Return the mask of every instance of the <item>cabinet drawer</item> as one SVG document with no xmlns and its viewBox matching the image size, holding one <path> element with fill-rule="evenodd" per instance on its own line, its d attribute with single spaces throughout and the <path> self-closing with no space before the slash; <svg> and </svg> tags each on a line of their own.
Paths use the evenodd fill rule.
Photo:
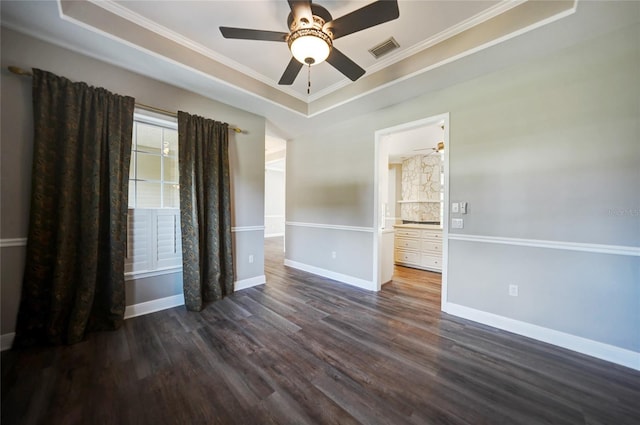
<svg viewBox="0 0 640 425">
<path fill-rule="evenodd" d="M 424 251 L 442 252 L 442 245 L 438 242 L 423 240 L 421 246 L 421 250 Z"/>
<path fill-rule="evenodd" d="M 416 264 L 420 264 L 420 254 L 416 252 L 401 251 L 397 250 L 395 253 L 395 261 L 401 263 Z"/>
<path fill-rule="evenodd" d="M 395 242 L 397 248 L 404 248 L 413 249 L 417 250 L 420 249 L 420 241 L 417 239 L 412 239 L 396 238 Z"/>
<path fill-rule="evenodd" d="M 442 231 L 438 230 L 422 230 L 421 238 L 428 238 L 433 239 L 442 240 Z"/>
<path fill-rule="evenodd" d="M 422 255 L 421 262 L 421 266 L 426 267 L 431 269 L 442 270 L 441 258 L 439 257 L 432 256 L 426 255 Z"/>
<path fill-rule="evenodd" d="M 419 238 L 420 236 L 420 230 L 414 229 L 396 229 L 395 231 L 395 235 L 399 237 L 408 237 Z"/>
</svg>

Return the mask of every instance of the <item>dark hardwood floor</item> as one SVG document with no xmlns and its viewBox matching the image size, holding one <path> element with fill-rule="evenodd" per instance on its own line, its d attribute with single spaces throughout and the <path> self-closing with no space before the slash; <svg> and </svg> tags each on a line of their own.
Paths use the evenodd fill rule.
<svg viewBox="0 0 640 425">
<path fill-rule="evenodd" d="M 71 346 L 2 353 L 2 424 L 495 424 L 558 424 L 619 425 L 640 423 L 640 373 L 629 369 L 440 313 L 440 275 L 399 267 L 393 281 L 376 294 L 282 266 L 281 239 L 267 241 L 267 285 L 245 290 L 209 306 L 201 313 L 189 313 L 180 307 L 128 320 L 120 331 L 91 334 L 87 341 Z"/>
</svg>

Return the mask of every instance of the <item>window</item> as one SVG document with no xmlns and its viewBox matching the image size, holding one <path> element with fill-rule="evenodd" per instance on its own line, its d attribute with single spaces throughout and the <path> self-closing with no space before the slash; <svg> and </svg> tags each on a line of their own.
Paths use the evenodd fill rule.
<svg viewBox="0 0 640 425">
<path fill-rule="evenodd" d="M 178 271 L 182 265 L 179 204 L 178 167 L 178 142 L 177 123 L 173 120 L 153 114 L 135 112 L 134 119 L 132 150 L 129 180 L 129 203 L 127 244 L 125 270 L 126 278 L 136 278 Z"/>
<path fill-rule="evenodd" d="M 178 175 L 178 143 L 177 124 L 172 122 L 135 114 L 134 121 L 132 150 L 130 170 L 129 203 L 129 208 L 179 208 Z"/>
</svg>

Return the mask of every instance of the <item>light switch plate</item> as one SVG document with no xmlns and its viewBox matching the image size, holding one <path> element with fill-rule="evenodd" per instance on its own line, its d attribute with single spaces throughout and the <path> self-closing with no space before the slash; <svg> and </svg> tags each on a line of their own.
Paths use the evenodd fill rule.
<svg viewBox="0 0 640 425">
<path fill-rule="evenodd" d="M 465 214 L 467 213 L 467 202 L 461 202 L 459 203 L 460 209 L 460 213 Z"/>
<path fill-rule="evenodd" d="M 452 228 L 457 229 L 463 229 L 464 227 L 464 223 L 463 219 L 459 218 L 453 218 L 452 221 Z"/>
<path fill-rule="evenodd" d="M 454 213 L 458 213 L 459 211 L 459 204 L 456 202 L 455 202 L 451 204 L 451 212 Z"/>
</svg>

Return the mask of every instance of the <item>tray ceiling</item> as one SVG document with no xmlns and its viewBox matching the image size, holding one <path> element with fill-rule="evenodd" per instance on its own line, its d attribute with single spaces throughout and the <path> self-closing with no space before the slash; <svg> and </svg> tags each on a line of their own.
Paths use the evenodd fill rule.
<svg viewBox="0 0 640 425">
<path fill-rule="evenodd" d="M 60 1 L 1 1 L 2 24 L 8 27 L 231 105 L 267 117 L 269 134 L 286 139 L 308 130 L 310 124 L 321 125 L 358 113 L 366 113 L 481 74 L 592 35 L 595 30 L 603 31 L 625 18 L 616 11 L 606 16 L 601 12 L 615 9 L 600 2 L 580 4 L 586 11 L 582 19 L 571 20 L 573 25 L 555 26 L 549 31 L 536 31 L 558 20 L 576 14 L 577 2 L 573 0 L 539 1 L 530 0 L 498 1 L 419 0 L 399 1 L 400 18 L 338 39 L 334 45 L 366 70 L 366 75 L 353 83 L 328 64 L 323 63 L 311 68 L 311 95 L 306 94 L 307 74 L 303 69 L 292 86 L 278 86 L 278 81 L 290 58 L 286 43 L 223 39 L 218 26 L 232 26 L 287 32 L 286 23 L 289 7 L 285 0 L 185 1 L 164 1 L 64 0 Z M 350 1 L 318 0 L 336 18 L 364 6 L 371 1 Z M 398 41 L 400 48 L 377 60 L 367 50 L 390 37 Z M 542 38 L 520 36 L 532 32 L 546 35 Z M 552 37 L 566 37 L 557 44 Z M 24 68 L 38 64 L 14 64 Z"/>
<path fill-rule="evenodd" d="M 61 1 L 60 6 L 62 18 L 176 61 L 240 89 L 245 90 L 307 116 L 318 113 L 431 66 L 441 63 L 539 23 L 572 10 L 574 1 L 539 2 L 523 1 L 399 1 L 400 18 L 341 38 L 334 45 L 366 70 L 366 75 L 354 83 L 350 81 L 326 62 L 310 68 L 311 93 L 307 94 L 307 72 L 302 71 L 292 86 L 281 86 L 277 83 L 291 56 L 285 43 L 225 39 L 220 35 L 219 26 L 234 26 L 287 32 L 286 23 L 289 7 L 285 0 L 249 1 L 108 1 Z M 369 1 L 327 1 L 320 2 L 336 18 L 366 5 Z M 367 51 L 390 37 L 398 41 L 400 48 L 378 60 Z"/>
</svg>

